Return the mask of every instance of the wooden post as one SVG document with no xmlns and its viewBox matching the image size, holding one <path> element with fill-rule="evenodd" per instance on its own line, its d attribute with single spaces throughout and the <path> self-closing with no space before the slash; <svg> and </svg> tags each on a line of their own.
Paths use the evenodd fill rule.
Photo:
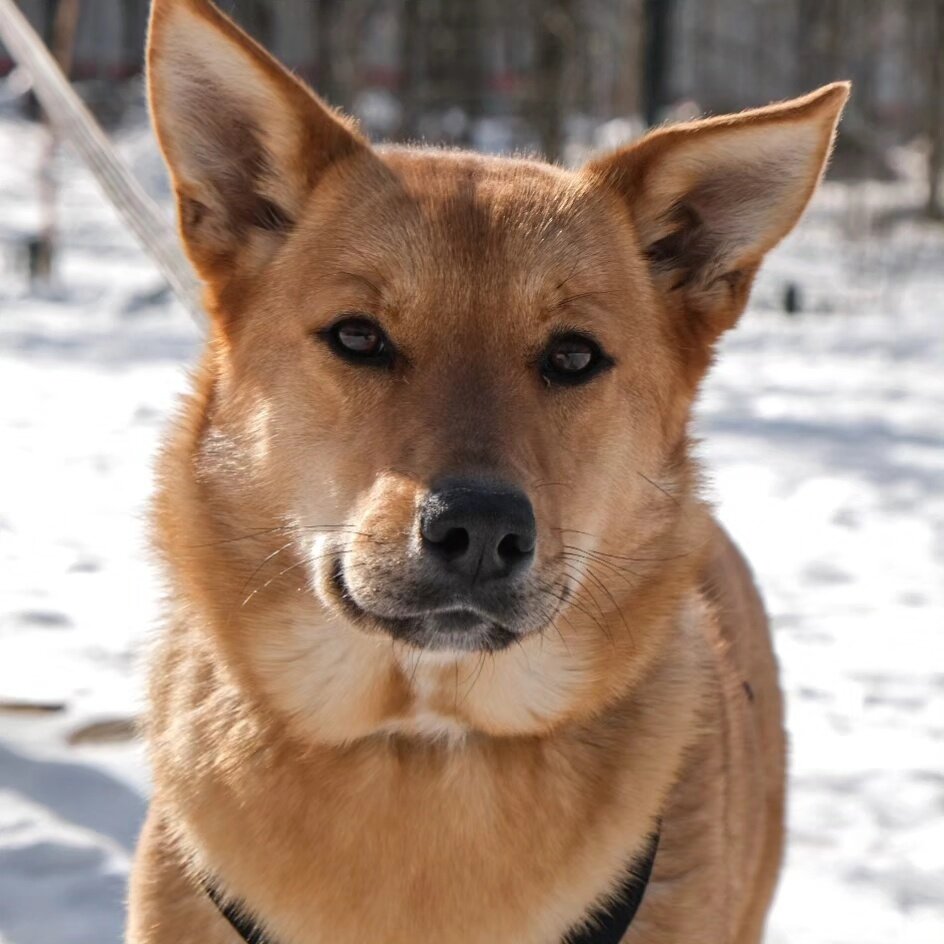
<svg viewBox="0 0 944 944">
<path fill-rule="evenodd" d="M 561 159 L 565 142 L 564 120 L 569 101 L 567 82 L 568 53 L 573 49 L 575 11 L 573 0 L 556 0 L 552 3 L 540 3 L 536 20 L 535 50 L 536 60 L 534 91 L 534 120 L 544 156 L 553 162 Z"/>
<path fill-rule="evenodd" d="M 669 103 L 669 58 L 671 54 L 671 21 L 673 12 L 673 0 L 645 0 L 644 9 L 644 25 L 645 33 L 644 56 L 643 95 L 644 117 L 647 125 L 653 126 L 662 120 L 663 111 Z"/>
<path fill-rule="evenodd" d="M 928 0 L 928 28 L 926 53 L 927 73 L 925 105 L 928 140 L 928 193 L 926 212 L 930 219 L 944 220 L 944 195 L 942 191 L 942 177 L 944 173 L 944 0 Z"/>
</svg>

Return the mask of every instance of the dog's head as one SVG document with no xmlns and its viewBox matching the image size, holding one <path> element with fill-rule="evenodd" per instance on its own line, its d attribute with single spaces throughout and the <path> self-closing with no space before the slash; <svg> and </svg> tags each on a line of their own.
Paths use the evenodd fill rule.
<svg viewBox="0 0 944 944">
<path fill-rule="evenodd" d="M 316 600 L 318 618 L 267 621 L 253 650 L 269 672 L 290 671 L 297 689 L 327 671 L 385 686 L 405 653 L 438 651 L 449 685 L 479 726 L 497 730 L 532 730 L 616 690 L 650 645 L 642 613 L 672 612 L 671 591 L 698 541 L 688 531 L 697 517 L 685 440 L 688 412 L 716 339 L 740 315 L 761 257 L 792 228 L 819 180 L 848 88 L 835 84 L 796 101 L 731 117 L 666 127 L 575 172 L 537 162 L 414 148 L 376 149 L 204 0 L 156 0 L 149 49 L 151 102 L 158 136 L 172 173 L 183 241 L 205 284 L 213 325 L 211 378 L 194 461 L 206 505 L 242 569 L 238 596 Z M 491 653 L 477 708 L 460 696 L 469 682 L 459 664 L 482 672 L 481 653 Z M 409 712 L 409 683 L 402 680 L 389 712 Z M 254 534 L 253 555 L 239 556 L 246 534 Z"/>
</svg>

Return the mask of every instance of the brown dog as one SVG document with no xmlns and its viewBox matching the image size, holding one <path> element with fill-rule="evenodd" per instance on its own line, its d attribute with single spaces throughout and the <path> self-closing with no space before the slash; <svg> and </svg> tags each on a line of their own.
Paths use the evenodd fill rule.
<svg viewBox="0 0 944 944">
<path fill-rule="evenodd" d="M 645 895 L 625 939 L 637 944 L 758 943 L 781 860 L 784 766 L 780 695 L 764 614 L 745 564 L 701 501 L 687 437 L 692 402 L 720 332 L 736 323 L 763 255 L 794 226 L 818 182 L 849 87 L 841 83 L 779 106 L 663 129 L 574 173 L 537 162 L 416 148 L 377 150 L 204 0 L 155 0 L 149 50 L 151 102 L 158 136 L 173 176 L 183 240 L 206 285 L 213 332 L 190 398 L 164 452 L 154 521 L 169 584 L 168 623 L 153 665 L 149 730 L 156 788 L 134 871 L 128 940 L 137 944 L 240 941 L 207 889 L 256 918 L 270 944 L 370 944 L 384 942 L 559 944 L 629 885 Z M 653 835 L 659 837 L 649 885 L 626 870 L 646 871 Z"/>
</svg>

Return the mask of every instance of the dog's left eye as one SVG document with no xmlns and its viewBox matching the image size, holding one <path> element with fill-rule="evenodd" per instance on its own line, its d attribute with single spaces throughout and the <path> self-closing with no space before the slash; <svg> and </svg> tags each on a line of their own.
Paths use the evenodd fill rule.
<svg viewBox="0 0 944 944">
<path fill-rule="evenodd" d="M 340 319 L 322 334 L 335 354 L 353 363 L 377 366 L 388 366 L 392 360 L 392 347 L 382 329 L 372 319 L 359 315 Z"/>
<path fill-rule="evenodd" d="M 598 343 L 591 338 L 577 333 L 569 333 L 553 339 L 545 350 L 541 360 L 541 371 L 547 383 L 564 384 L 577 384 L 586 382 L 602 370 L 612 365 L 612 360 L 604 354 Z"/>
</svg>

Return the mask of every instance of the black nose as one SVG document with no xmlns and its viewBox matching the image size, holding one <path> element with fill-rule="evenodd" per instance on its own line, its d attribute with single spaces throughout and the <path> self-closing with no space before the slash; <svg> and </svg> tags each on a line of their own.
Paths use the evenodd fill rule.
<svg viewBox="0 0 944 944">
<path fill-rule="evenodd" d="M 431 491 L 423 503 L 420 513 L 420 530 L 427 555 L 448 571 L 473 583 L 508 578 L 525 570 L 533 559 L 536 540 L 536 527 L 532 507 L 526 496 L 514 488 L 469 480 L 453 480 Z"/>
</svg>

